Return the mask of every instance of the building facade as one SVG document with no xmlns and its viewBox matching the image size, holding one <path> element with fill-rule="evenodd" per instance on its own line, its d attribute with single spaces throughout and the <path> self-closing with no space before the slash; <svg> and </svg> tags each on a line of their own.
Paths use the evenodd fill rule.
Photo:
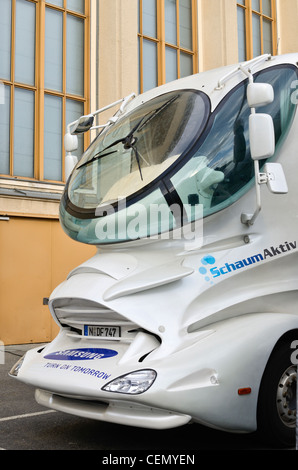
<svg viewBox="0 0 298 470">
<path fill-rule="evenodd" d="M 45 300 L 56 286 L 64 280 L 70 270 L 95 253 L 95 248 L 73 242 L 63 232 L 59 224 L 59 202 L 65 186 L 65 171 L 63 139 L 67 123 L 74 121 L 79 116 L 103 107 L 133 92 L 139 93 L 172 80 L 202 71 L 250 59 L 263 53 L 280 54 L 298 51 L 298 0 L 21 0 L 1 0 L 0 7 L 0 246 L 0 340 L 6 344 L 48 342 L 57 334 L 57 328 L 50 315 Z M 78 157 L 89 144 L 94 135 L 94 130 L 79 139 Z M 105 113 L 98 118 L 97 124 L 104 123 L 111 114 Z"/>
</svg>

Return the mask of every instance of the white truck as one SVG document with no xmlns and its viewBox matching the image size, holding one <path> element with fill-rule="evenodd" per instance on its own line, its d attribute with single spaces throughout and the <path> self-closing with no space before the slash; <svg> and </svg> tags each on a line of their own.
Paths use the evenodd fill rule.
<svg viewBox="0 0 298 470">
<path fill-rule="evenodd" d="M 258 433 L 276 446 L 294 446 L 296 421 L 296 379 L 298 339 L 298 188 L 297 184 L 298 86 L 298 53 L 274 57 L 266 54 L 251 61 L 198 74 L 169 83 L 138 96 L 130 95 L 118 103 L 120 107 L 104 126 L 94 125 L 95 116 L 109 107 L 101 109 L 70 124 L 65 139 L 68 179 L 60 206 L 61 226 L 72 239 L 98 247 L 95 256 L 72 271 L 64 282 L 55 289 L 49 300 L 50 313 L 60 327 L 59 335 L 50 343 L 30 350 L 11 370 L 11 376 L 34 387 L 37 402 L 47 407 L 81 416 L 114 423 L 158 429 L 166 429 L 194 422 L 233 433 Z M 71 153 L 77 147 L 77 134 L 100 127 L 99 132 L 79 161 Z"/>
</svg>

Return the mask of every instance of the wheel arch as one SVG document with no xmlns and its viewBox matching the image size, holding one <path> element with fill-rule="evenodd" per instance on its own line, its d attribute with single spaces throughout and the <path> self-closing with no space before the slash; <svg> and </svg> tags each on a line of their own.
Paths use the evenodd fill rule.
<svg viewBox="0 0 298 470">
<path fill-rule="evenodd" d="M 269 356 L 261 378 L 260 385 L 258 392 L 256 416 L 257 422 L 257 436 L 262 440 L 274 446 L 287 447 L 292 447 L 294 444 L 296 428 L 296 411 L 294 415 L 294 426 L 292 421 L 290 428 L 289 424 L 283 423 L 285 414 L 288 413 L 293 416 L 294 409 L 297 408 L 293 402 L 293 398 L 297 405 L 297 398 L 295 399 L 297 392 L 297 378 L 291 378 L 296 374 L 291 366 L 298 364 L 292 360 L 292 354 L 294 350 L 292 343 L 296 338 L 298 341 L 298 328 L 292 328 L 282 334 L 276 342 Z M 295 385 L 287 385 L 283 395 L 278 391 L 289 379 L 291 384 L 296 380 Z M 289 398 L 288 393 L 289 388 L 292 388 L 291 398 L 292 402 L 290 407 L 288 402 Z M 278 404 L 281 398 L 283 402 L 285 401 L 286 405 L 282 404 L 282 410 Z M 287 377 L 286 381 L 281 380 L 285 377 Z"/>
<path fill-rule="evenodd" d="M 272 359 L 272 358 L 277 352 L 281 346 L 289 342 L 289 343 L 295 340 L 296 338 L 298 342 L 298 327 L 296 328 L 292 328 L 285 332 L 278 338 L 276 342 L 273 346 L 272 350 L 268 357 L 266 365 L 264 369 L 263 376 L 269 363 Z M 297 342 L 297 346 L 298 348 L 298 344 Z"/>
</svg>

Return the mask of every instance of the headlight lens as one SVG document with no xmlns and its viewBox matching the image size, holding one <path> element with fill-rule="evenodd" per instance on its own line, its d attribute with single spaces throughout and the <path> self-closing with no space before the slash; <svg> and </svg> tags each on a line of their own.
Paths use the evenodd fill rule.
<svg viewBox="0 0 298 470">
<path fill-rule="evenodd" d="M 153 383 L 157 375 L 155 371 L 150 369 L 144 369 L 127 374 L 119 377 L 110 382 L 103 387 L 102 386 L 102 390 L 110 392 L 114 392 L 134 395 L 143 393 L 149 389 Z"/>
<path fill-rule="evenodd" d="M 9 375 L 16 377 L 18 374 L 21 367 L 23 363 L 25 355 L 24 357 L 23 355 L 12 368 L 9 373 Z"/>
</svg>

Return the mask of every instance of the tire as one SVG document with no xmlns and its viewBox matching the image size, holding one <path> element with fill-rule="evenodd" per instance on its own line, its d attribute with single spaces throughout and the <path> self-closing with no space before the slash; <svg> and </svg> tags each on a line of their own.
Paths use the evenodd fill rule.
<svg viewBox="0 0 298 470">
<path fill-rule="evenodd" d="M 273 446 L 278 448 L 291 447 L 295 447 L 296 427 L 296 396 L 297 366 L 292 364 L 290 357 L 291 355 L 291 341 L 289 340 L 281 343 L 275 348 L 266 367 L 261 383 L 258 400 L 257 415 L 257 421 L 258 425 L 257 434 L 259 438 Z"/>
</svg>

